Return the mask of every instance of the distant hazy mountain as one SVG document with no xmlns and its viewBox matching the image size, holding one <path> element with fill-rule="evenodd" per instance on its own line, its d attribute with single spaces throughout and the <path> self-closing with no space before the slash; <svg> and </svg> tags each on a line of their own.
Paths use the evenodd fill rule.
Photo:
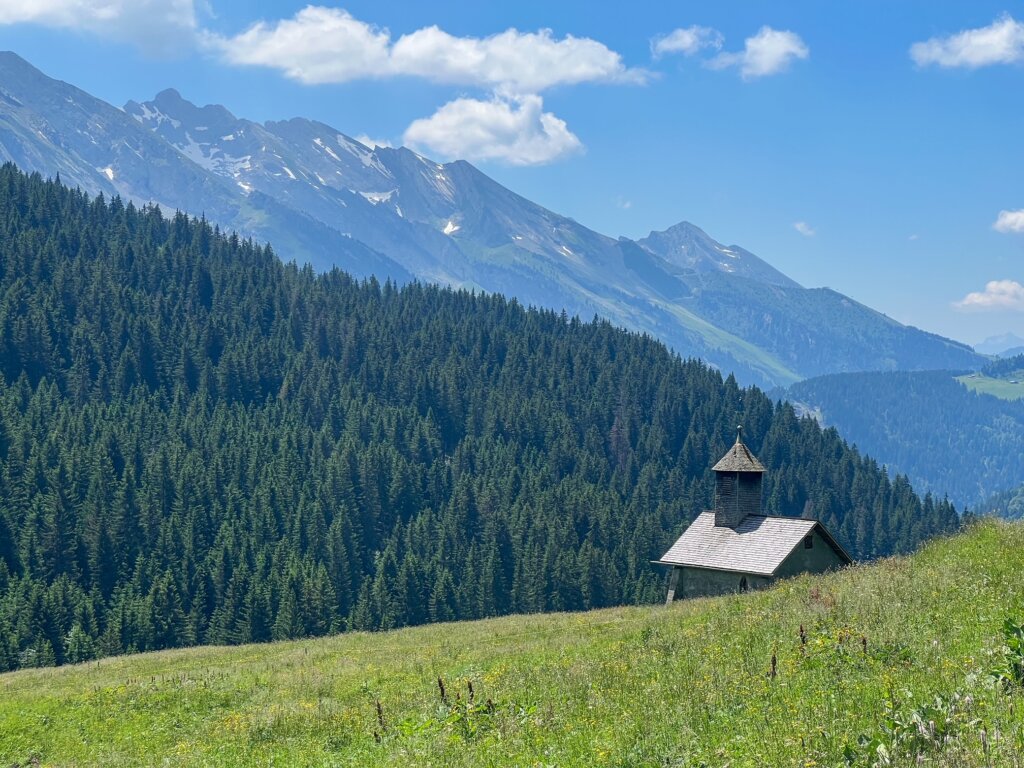
<svg viewBox="0 0 1024 768">
<path fill-rule="evenodd" d="M 982 342 L 974 346 L 975 351 L 982 354 L 1004 356 L 1013 356 L 1015 350 L 1019 348 L 1024 348 L 1024 339 L 1011 332 L 994 336 L 987 338 Z"/>
<path fill-rule="evenodd" d="M 272 243 L 280 256 L 324 268 L 336 265 L 356 275 L 416 279 L 508 294 L 527 304 L 563 309 L 588 318 L 594 314 L 661 339 L 683 355 L 703 358 L 747 382 L 770 386 L 835 371 L 976 367 L 982 360 L 967 346 L 905 326 L 828 289 L 805 289 L 748 251 L 719 243 L 695 226 L 685 222 L 637 241 L 610 238 L 543 208 L 506 189 L 464 161 L 438 164 L 405 148 L 370 148 L 322 123 L 299 118 L 262 124 L 238 118 L 221 106 L 197 107 L 169 89 L 145 103 L 129 102 L 122 111 L 39 72 L 14 54 L 0 54 L 0 156 L 28 170 L 56 176 L 87 190 L 180 209 Z"/>
</svg>

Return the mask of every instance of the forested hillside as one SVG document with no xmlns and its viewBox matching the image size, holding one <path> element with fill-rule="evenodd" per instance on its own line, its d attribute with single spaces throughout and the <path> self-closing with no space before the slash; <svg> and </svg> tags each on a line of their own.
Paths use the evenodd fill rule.
<svg viewBox="0 0 1024 768">
<path fill-rule="evenodd" d="M 1024 484 L 1017 487 L 995 494 L 983 502 L 977 509 L 977 515 L 993 515 L 1013 520 L 1024 519 Z"/>
<path fill-rule="evenodd" d="M 413 284 L 402 289 L 280 263 L 273 252 L 185 217 L 88 196 L 7 166 L 0 175 L 0 668 L 79 661 L 99 655 L 201 643 L 238 643 L 459 618 L 655 601 L 663 596 L 664 573 L 649 563 L 711 499 L 710 466 L 730 443 L 736 422 L 769 470 L 765 504 L 770 512 L 818 515 L 859 558 L 903 550 L 958 523 L 951 504 L 916 497 L 905 478 L 890 479 L 875 462 L 849 449 L 839 436 L 694 361 L 681 361 L 652 339 L 548 312 L 527 311 L 511 301 Z"/>
<path fill-rule="evenodd" d="M 986 376 L 994 378 L 1024 378 L 1024 353 L 1002 358 L 991 362 L 987 364 L 981 369 L 981 373 Z"/>
<path fill-rule="evenodd" d="M 957 505 L 974 507 L 992 494 L 1024 483 L 1024 401 L 1009 401 L 971 391 L 955 379 L 955 371 L 926 372 L 879 372 L 829 375 L 801 382 L 786 390 L 787 397 L 819 411 L 825 424 L 838 428 L 842 435 L 871 456 L 909 477 L 916 488 L 941 496 L 947 494 Z"/>
</svg>

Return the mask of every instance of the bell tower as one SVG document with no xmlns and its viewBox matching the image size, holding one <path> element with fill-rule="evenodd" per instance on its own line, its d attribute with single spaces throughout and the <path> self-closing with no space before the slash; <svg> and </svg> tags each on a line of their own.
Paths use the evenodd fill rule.
<svg viewBox="0 0 1024 768">
<path fill-rule="evenodd" d="M 715 505 L 714 510 L 715 515 L 714 526 L 736 528 L 746 516 L 761 514 L 762 480 L 765 468 L 741 440 L 742 427 L 738 425 L 736 442 L 713 468 L 716 475 Z"/>
</svg>

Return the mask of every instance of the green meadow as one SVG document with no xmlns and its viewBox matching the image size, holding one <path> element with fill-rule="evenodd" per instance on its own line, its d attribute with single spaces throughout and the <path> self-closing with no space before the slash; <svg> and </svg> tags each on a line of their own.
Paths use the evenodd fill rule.
<svg viewBox="0 0 1024 768">
<path fill-rule="evenodd" d="M 800 577 L 763 592 L 650 607 L 632 607 L 573 614 L 532 615 L 264 645 L 198 648 L 108 659 L 77 666 L 21 671 L 0 676 L 0 765 L 207 766 L 730 766 L 1024 766 L 1024 631 L 1013 623 L 1024 617 L 1024 526 L 986 521 L 963 534 L 934 542 L 912 557 L 890 559 L 823 577 Z"/>
<path fill-rule="evenodd" d="M 1024 398 L 1024 379 L 993 378 L 979 374 L 957 376 L 956 379 L 972 390 L 981 394 L 989 394 L 1007 400 L 1014 400 Z"/>
</svg>

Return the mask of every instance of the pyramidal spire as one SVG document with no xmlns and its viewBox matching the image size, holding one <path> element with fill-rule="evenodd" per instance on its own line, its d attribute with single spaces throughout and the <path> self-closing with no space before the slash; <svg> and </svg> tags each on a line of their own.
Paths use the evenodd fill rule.
<svg viewBox="0 0 1024 768">
<path fill-rule="evenodd" d="M 755 472 L 762 473 L 767 470 L 752 453 L 742 440 L 742 426 L 737 426 L 737 433 L 735 443 L 712 469 L 716 472 Z"/>
</svg>

